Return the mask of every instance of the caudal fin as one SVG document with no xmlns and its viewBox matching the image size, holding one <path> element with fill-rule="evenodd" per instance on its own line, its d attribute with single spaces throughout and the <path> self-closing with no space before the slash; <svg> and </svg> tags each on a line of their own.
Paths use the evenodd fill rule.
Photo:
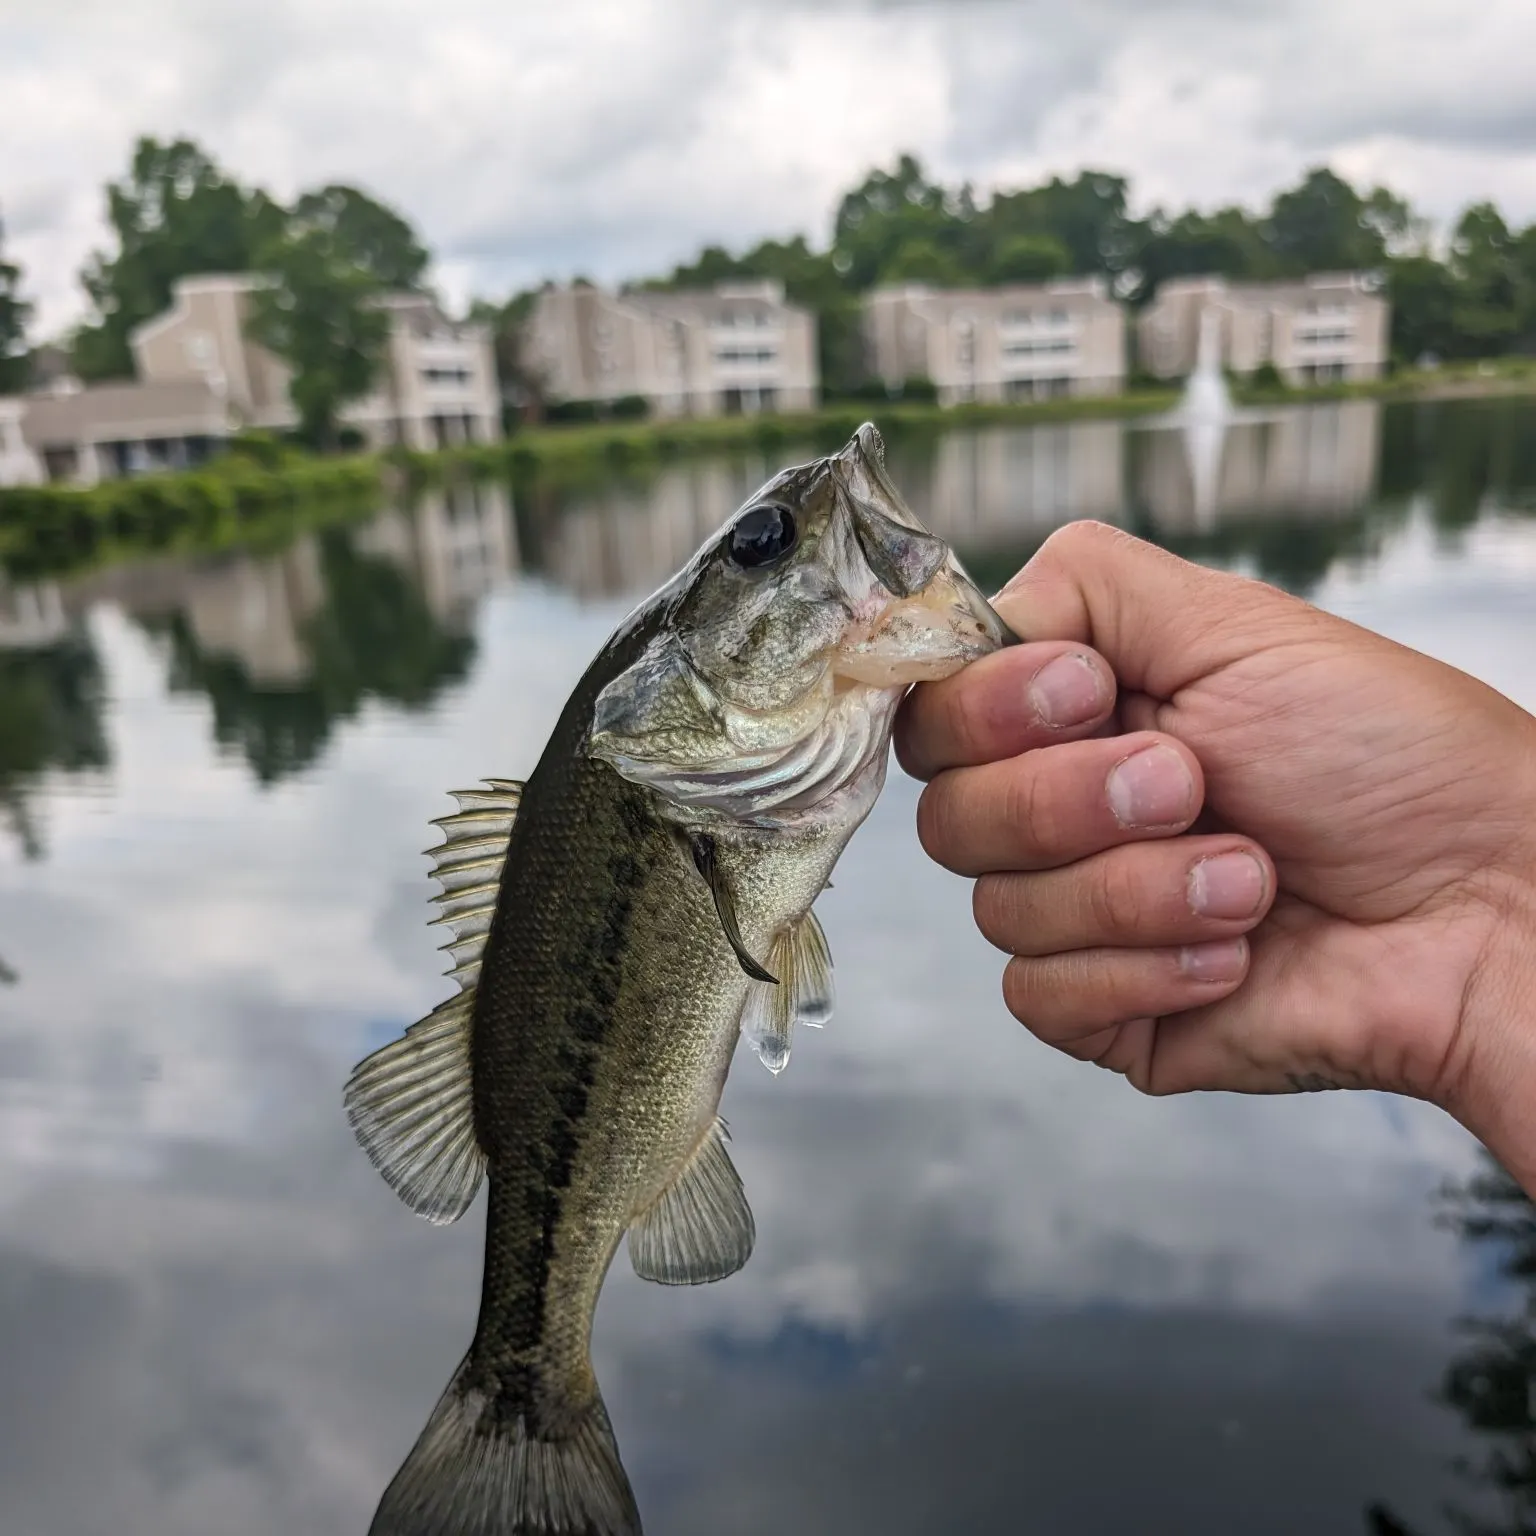
<svg viewBox="0 0 1536 1536">
<path fill-rule="evenodd" d="M 415 1446 L 385 1492 L 369 1530 L 369 1536 L 641 1536 L 640 1519 L 604 1407 L 599 1399 L 560 1439 L 529 1437 L 522 1416 L 503 1414 L 494 1400 L 466 1384 L 467 1359 L 450 1382 Z"/>
</svg>

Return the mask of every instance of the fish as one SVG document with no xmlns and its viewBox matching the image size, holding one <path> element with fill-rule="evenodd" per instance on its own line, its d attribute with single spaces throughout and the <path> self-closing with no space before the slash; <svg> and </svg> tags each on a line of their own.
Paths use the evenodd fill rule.
<svg viewBox="0 0 1536 1536">
<path fill-rule="evenodd" d="M 638 1536 L 642 1525 L 590 1359 L 591 1326 L 601 1286 L 622 1241 L 638 1276 L 670 1286 L 713 1282 L 737 1272 L 751 1255 L 756 1230 L 718 1104 L 741 1035 L 775 1075 L 788 1063 L 795 1025 L 824 1025 L 835 1001 L 830 948 L 812 907 L 884 785 L 894 714 L 909 684 L 944 677 L 1015 638 L 942 541 L 925 530 L 889 481 L 879 432 L 866 423 L 840 452 L 777 473 L 663 586 L 621 622 L 577 684 L 527 782 L 493 778 L 460 793 L 433 856 L 459 992 L 357 1066 L 343 1094 L 350 1123 L 368 1157 L 410 1208 L 433 1223 L 454 1222 L 489 1185 L 480 1315 L 469 1348 L 378 1506 L 370 1536 Z"/>
</svg>

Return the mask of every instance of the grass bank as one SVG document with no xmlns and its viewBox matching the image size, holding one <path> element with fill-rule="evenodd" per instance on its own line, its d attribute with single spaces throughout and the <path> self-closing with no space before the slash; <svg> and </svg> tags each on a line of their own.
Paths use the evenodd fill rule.
<svg viewBox="0 0 1536 1536">
<path fill-rule="evenodd" d="M 90 487 L 48 486 L 0 488 L 0 564 L 14 576 L 27 577 L 107 563 L 123 556 L 191 549 L 206 550 L 284 540 L 295 527 L 362 514 L 379 506 L 385 478 L 380 461 L 366 456 L 322 460 L 288 453 L 263 463 L 233 451 L 197 470 L 109 481 Z"/>
<path fill-rule="evenodd" d="M 1014 404 L 970 404 L 951 407 L 897 402 L 832 402 L 814 413 L 632 421 L 523 427 L 501 442 L 426 453 L 396 452 L 389 459 L 412 479 L 427 479 L 454 472 L 534 474 L 621 465 L 712 453 L 807 446 L 820 449 L 841 446 L 865 420 L 873 420 L 889 438 L 984 425 L 1022 425 L 1061 420 L 1127 418 L 1169 410 L 1178 400 L 1177 390 L 1138 390 L 1117 396 L 1073 398 Z"/>
</svg>

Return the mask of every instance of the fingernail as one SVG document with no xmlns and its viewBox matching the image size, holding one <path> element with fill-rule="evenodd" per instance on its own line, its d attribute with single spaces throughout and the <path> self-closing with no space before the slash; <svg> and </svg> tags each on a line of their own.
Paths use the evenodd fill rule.
<svg viewBox="0 0 1536 1536">
<path fill-rule="evenodd" d="M 1192 809 L 1194 796 L 1193 780 L 1183 758 L 1169 746 L 1155 745 L 1138 752 L 1116 765 L 1109 774 L 1106 787 L 1109 803 L 1113 813 L 1122 826 L 1143 828 L 1174 825 L 1187 819 Z"/>
<path fill-rule="evenodd" d="M 1184 975 L 1193 980 L 1212 982 L 1224 982 L 1238 979 L 1243 973 L 1247 959 L 1247 941 L 1239 938 L 1183 947 L 1179 954 L 1179 966 Z"/>
<path fill-rule="evenodd" d="M 1107 701 L 1105 683 L 1098 670 L 1086 657 L 1075 653 L 1058 657 L 1043 667 L 1036 675 L 1029 688 L 1030 702 L 1038 718 L 1046 725 L 1062 727 L 1085 723 L 1100 713 Z"/>
<path fill-rule="evenodd" d="M 1187 893 L 1190 909 L 1198 915 L 1220 919 L 1239 919 L 1251 916 L 1258 908 L 1265 894 L 1266 879 L 1263 867 L 1250 853 L 1235 851 L 1200 860 L 1189 870 Z"/>
</svg>

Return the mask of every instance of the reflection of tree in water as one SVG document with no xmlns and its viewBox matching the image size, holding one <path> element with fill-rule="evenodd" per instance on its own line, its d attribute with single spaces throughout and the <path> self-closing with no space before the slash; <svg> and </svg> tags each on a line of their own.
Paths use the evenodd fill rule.
<svg viewBox="0 0 1536 1536">
<path fill-rule="evenodd" d="M 1518 1311 L 1466 1319 L 1460 1326 L 1468 1341 L 1447 1369 L 1441 1388 L 1443 1399 L 1461 1415 L 1468 1430 L 1487 1439 L 1481 1456 L 1463 1458 L 1456 1467 L 1464 1478 L 1492 1494 L 1502 1509 L 1502 1517 L 1491 1521 L 1457 1509 L 1450 1512 L 1457 1527 L 1470 1536 L 1527 1536 L 1536 1531 L 1536 1208 L 1512 1178 L 1489 1159 L 1483 1171 L 1449 1193 L 1446 1222 L 1485 1259 L 1495 1275 L 1519 1290 Z"/>
<path fill-rule="evenodd" d="M 1461 1319 L 1459 1329 L 1467 1342 L 1447 1366 L 1436 1396 L 1459 1414 L 1466 1429 L 1480 1440 L 1480 1452 L 1457 1458 L 1452 1469 L 1483 1506 L 1477 1513 L 1454 1501 L 1444 1512 L 1461 1536 L 1536 1536 L 1536 1205 L 1502 1168 L 1486 1157 L 1482 1169 L 1463 1184 L 1448 1188 L 1441 1220 L 1472 1248 L 1474 1273 L 1485 1288 L 1507 1288 L 1515 1304 L 1505 1311 Z M 1366 1510 L 1366 1526 L 1373 1536 L 1416 1536 L 1385 1505 L 1375 1504 Z"/>
<path fill-rule="evenodd" d="M 41 854 L 41 839 L 29 806 L 29 793 L 38 778 L 50 769 L 79 770 L 106 767 L 110 757 L 102 719 L 103 681 L 99 659 L 87 634 L 74 632 L 46 647 L 0 650 L 0 815 L 18 838 L 28 858 Z"/>
<path fill-rule="evenodd" d="M 261 783 L 270 783 L 306 768 L 320 757 L 336 721 L 354 716 L 366 698 L 377 697 L 412 709 L 426 706 L 447 686 L 467 676 L 476 649 L 473 637 L 449 632 L 434 617 L 410 577 L 391 561 L 358 552 L 344 532 L 324 534 L 320 544 L 324 605 L 302 625 L 301 637 L 309 666 L 307 678 L 293 686 L 256 683 L 240 658 L 203 651 L 183 611 L 155 624 L 169 635 L 172 647 L 171 687 L 177 691 L 206 693 L 212 703 L 216 738 L 224 746 L 239 746 Z"/>
</svg>

